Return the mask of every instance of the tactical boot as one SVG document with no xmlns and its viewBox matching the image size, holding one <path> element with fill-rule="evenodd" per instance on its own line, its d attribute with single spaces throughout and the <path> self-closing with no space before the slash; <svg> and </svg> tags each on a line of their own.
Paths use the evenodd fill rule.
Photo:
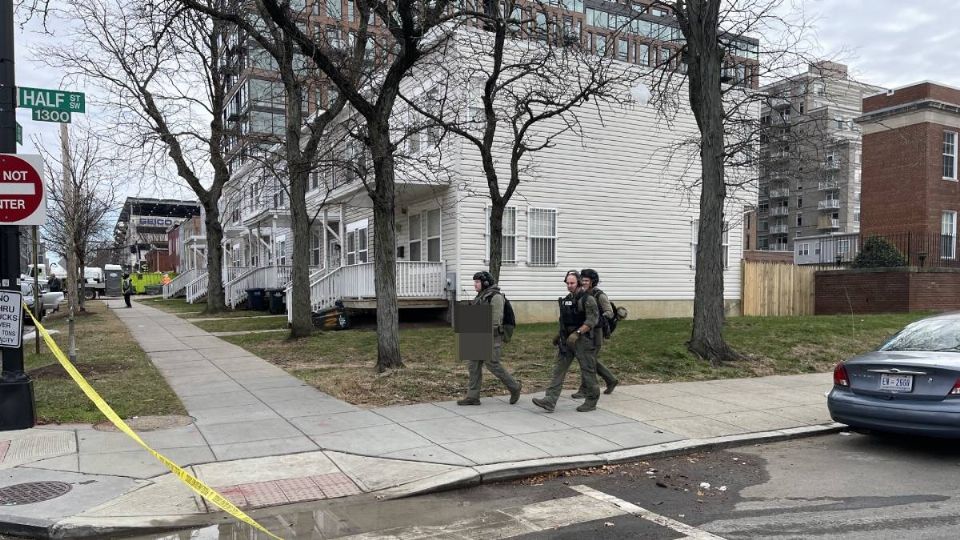
<svg viewBox="0 0 960 540">
<path fill-rule="evenodd" d="M 457 405 L 463 406 L 472 405 L 476 405 L 478 406 L 482 404 L 479 399 L 473 398 L 465 398 L 457 401 Z"/>
<path fill-rule="evenodd" d="M 520 397 L 521 391 L 521 386 L 519 382 L 517 386 L 514 390 L 510 390 L 510 397 L 509 404 L 513 405 L 517 403 Z"/>
<path fill-rule="evenodd" d="M 611 394 L 616 386 L 619 384 L 619 380 L 614 380 L 606 386 L 606 389 L 604 390 L 604 394 Z"/>
<path fill-rule="evenodd" d="M 543 399 L 537 398 L 533 398 L 532 402 L 537 406 L 541 408 L 550 413 L 554 412 L 554 405 L 547 401 Z"/>
<path fill-rule="evenodd" d="M 583 399 L 587 396 L 583 393 L 579 391 L 571 395 L 572 400 L 573 399 Z"/>
<path fill-rule="evenodd" d="M 587 400 L 575 409 L 579 412 L 587 412 L 595 410 L 597 401 L 595 400 Z"/>
</svg>

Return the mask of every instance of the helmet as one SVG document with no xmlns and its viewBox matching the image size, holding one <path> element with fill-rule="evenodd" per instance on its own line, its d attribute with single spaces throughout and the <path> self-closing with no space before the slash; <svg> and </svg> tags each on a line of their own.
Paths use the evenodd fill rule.
<svg viewBox="0 0 960 540">
<path fill-rule="evenodd" d="M 585 277 L 591 279 L 592 287 L 596 287 L 599 283 L 599 275 L 595 270 L 587 268 L 589 269 L 583 269 L 580 273 L 581 277 Z"/>
<path fill-rule="evenodd" d="M 485 271 L 481 271 L 474 274 L 473 277 L 474 280 L 479 280 L 483 288 L 488 288 L 494 284 L 494 278 L 489 272 Z"/>
</svg>

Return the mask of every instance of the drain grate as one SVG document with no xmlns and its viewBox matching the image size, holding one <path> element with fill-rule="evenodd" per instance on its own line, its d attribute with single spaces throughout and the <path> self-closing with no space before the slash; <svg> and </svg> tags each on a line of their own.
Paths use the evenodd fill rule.
<svg viewBox="0 0 960 540">
<path fill-rule="evenodd" d="M 30 482 L 13 485 L 0 488 L 0 505 L 9 506 L 30 504 L 50 500 L 61 496 L 69 492 L 73 488 L 70 484 L 62 482 L 52 481 L 43 481 L 39 482 Z"/>
</svg>

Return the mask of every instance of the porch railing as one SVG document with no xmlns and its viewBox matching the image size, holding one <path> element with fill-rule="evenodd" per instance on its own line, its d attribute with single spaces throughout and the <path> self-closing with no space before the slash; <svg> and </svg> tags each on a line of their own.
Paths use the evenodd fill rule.
<svg viewBox="0 0 960 540">
<path fill-rule="evenodd" d="M 366 299 L 376 297 L 375 285 L 374 262 L 340 267 L 328 272 L 321 271 L 311 275 L 310 294 L 311 309 L 315 312 L 332 307 L 337 300 L 344 298 Z M 397 261 L 396 266 L 397 298 L 444 298 L 445 278 L 445 262 L 427 262 Z M 292 320 L 292 288 L 287 287 L 287 306 L 288 320 Z"/>
<path fill-rule="evenodd" d="M 235 308 L 247 298 L 246 290 L 257 288 L 273 288 L 284 287 L 289 283 L 292 271 L 292 266 L 270 266 L 253 268 L 237 274 L 235 278 L 225 283 L 225 299 L 230 308 Z"/>
<path fill-rule="evenodd" d="M 196 269 L 190 269 L 183 273 L 179 274 L 168 283 L 163 286 L 163 298 L 166 299 L 174 297 L 186 288 L 187 284 L 194 280 L 196 277 Z"/>
<path fill-rule="evenodd" d="M 198 300 L 206 295 L 208 288 L 209 274 L 205 272 L 204 273 L 187 284 L 186 289 L 186 301 L 191 304 L 195 303 Z"/>
</svg>

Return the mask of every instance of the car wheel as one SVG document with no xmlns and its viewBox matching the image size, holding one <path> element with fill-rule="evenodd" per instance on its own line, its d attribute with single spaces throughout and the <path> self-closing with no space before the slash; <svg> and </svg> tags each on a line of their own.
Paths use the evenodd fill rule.
<svg viewBox="0 0 960 540">
<path fill-rule="evenodd" d="M 92 289 L 85 289 L 84 292 L 84 298 L 87 300 L 92 300 L 96 298 L 96 290 Z"/>
</svg>

